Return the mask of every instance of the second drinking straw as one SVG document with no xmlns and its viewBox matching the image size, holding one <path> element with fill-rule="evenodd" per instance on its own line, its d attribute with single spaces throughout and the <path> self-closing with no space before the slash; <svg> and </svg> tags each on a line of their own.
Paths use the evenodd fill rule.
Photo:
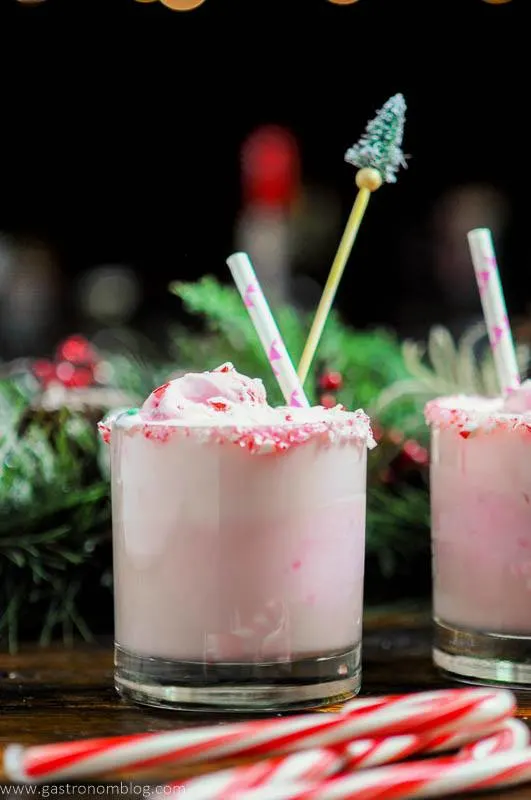
<svg viewBox="0 0 531 800">
<path fill-rule="evenodd" d="M 241 295 L 283 394 L 287 404 L 293 407 L 309 407 L 308 401 L 304 393 L 303 389 L 262 290 L 248 255 L 244 253 L 235 253 L 226 260 L 236 285 Z"/>
<path fill-rule="evenodd" d="M 468 233 L 468 240 L 477 281 L 484 315 L 500 388 L 503 395 L 508 396 L 520 386 L 520 377 L 512 335 L 492 238 L 490 230 L 482 228 L 473 230 Z"/>
</svg>

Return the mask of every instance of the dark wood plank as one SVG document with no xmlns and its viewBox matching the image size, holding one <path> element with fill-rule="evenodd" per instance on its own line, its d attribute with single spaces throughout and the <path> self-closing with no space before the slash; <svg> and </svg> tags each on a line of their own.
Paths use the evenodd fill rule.
<svg viewBox="0 0 531 800">
<path fill-rule="evenodd" d="M 28 645 L 16 656 L 0 655 L 0 747 L 9 743 L 31 744 L 152 731 L 162 731 L 208 723 L 224 724 L 226 717 L 154 711 L 128 705 L 119 698 L 114 691 L 112 649 L 109 642 L 96 645 L 79 645 L 69 650 L 58 645 L 44 650 Z M 429 617 L 424 613 L 379 612 L 367 615 L 364 640 L 363 695 L 411 692 L 451 685 L 435 671 L 430 658 L 430 636 Z M 140 777 L 126 772 L 113 775 L 107 779 L 158 782 L 179 779 L 198 772 L 198 768 L 183 770 L 168 766 Z M 495 794 L 500 798 L 530 799 L 531 785 L 520 789 Z M 519 697 L 519 716 L 526 721 L 531 714 L 531 699 L 524 696 Z M 203 772 L 216 766 L 200 767 Z M 494 795 L 476 795 L 476 797 L 490 797 Z M 0 771 L 0 781 L 6 777 Z"/>
</svg>

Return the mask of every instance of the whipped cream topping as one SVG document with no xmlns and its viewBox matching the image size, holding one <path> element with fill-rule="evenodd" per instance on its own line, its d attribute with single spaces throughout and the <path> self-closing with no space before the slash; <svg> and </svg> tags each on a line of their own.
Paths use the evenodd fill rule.
<svg viewBox="0 0 531 800">
<path fill-rule="evenodd" d="M 281 452 L 313 439 L 329 442 L 355 440 L 370 448 L 375 446 L 368 416 L 361 410 L 349 412 L 339 405 L 330 409 L 320 406 L 304 408 L 282 406 L 274 408 L 267 403 L 266 391 L 261 380 L 249 378 L 237 372 L 232 364 L 227 363 L 210 372 L 187 374 L 155 389 L 140 408 L 112 416 L 99 424 L 100 434 L 109 443 L 114 425 L 133 431 L 140 430 L 147 439 L 165 441 L 179 433 L 205 441 L 231 442 L 253 453 Z"/>
<path fill-rule="evenodd" d="M 184 420 L 188 422 L 196 421 L 206 423 L 210 420 L 220 421 L 220 414 L 233 418 L 251 419 L 270 408 L 267 403 L 266 392 L 261 380 L 249 378 L 237 372 L 232 364 L 227 363 L 210 372 L 186 374 L 154 390 L 142 406 L 141 415 L 145 420 Z"/>
<path fill-rule="evenodd" d="M 440 428 L 457 428 L 462 436 L 466 438 L 476 431 L 489 432 L 497 430 L 511 430 L 523 432 L 531 432 L 531 381 L 524 382 L 506 398 L 489 398 L 478 396 L 470 396 L 460 395 L 437 398 L 427 403 L 425 410 L 425 418 L 428 425 Z"/>
</svg>

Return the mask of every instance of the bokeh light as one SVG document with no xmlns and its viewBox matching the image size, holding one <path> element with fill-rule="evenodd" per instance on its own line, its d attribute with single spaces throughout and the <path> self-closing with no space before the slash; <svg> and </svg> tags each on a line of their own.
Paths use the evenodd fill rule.
<svg viewBox="0 0 531 800">
<path fill-rule="evenodd" d="M 161 3 L 167 7 L 173 10 L 180 11 L 186 11 L 194 9 L 198 7 L 203 4 L 206 0 L 160 0 Z"/>
<path fill-rule="evenodd" d="M 135 312 L 141 300 L 141 289 L 136 274 L 128 267 L 113 264 L 99 266 L 85 273 L 80 280 L 78 290 L 78 299 L 81 310 L 86 317 L 101 324 L 123 324 L 129 320 Z"/>
</svg>

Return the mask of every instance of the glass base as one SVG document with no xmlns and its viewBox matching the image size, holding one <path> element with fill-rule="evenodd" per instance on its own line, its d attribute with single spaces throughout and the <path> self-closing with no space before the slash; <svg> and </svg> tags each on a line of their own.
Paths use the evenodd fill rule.
<svg viewBox="0 0 531 800">
<path fill-rule="evenodd" d="M 508 688 L 512 687 L 520 691 L 531 690 L 531 637 L 488 633 L 456 628 L 448 624 L 436 619 L 434 635 L 433 658 L 434 664 L 450 678 L 464 682 L 485 685 L 501 685 Z"/>
<path fill-rule="evenodd" d="M 248 663 L 206 663 L 177 661 L 141 656 L 115 645 L 115 687 L 123 698 L 140 704 L 177 710 L 231 712 L 272 712 L 293 711 L 332 705 L 352 698 L 359 692 L 361 679 L 361 644 L 348 651 L 290 662 Z"/>
</svg>

